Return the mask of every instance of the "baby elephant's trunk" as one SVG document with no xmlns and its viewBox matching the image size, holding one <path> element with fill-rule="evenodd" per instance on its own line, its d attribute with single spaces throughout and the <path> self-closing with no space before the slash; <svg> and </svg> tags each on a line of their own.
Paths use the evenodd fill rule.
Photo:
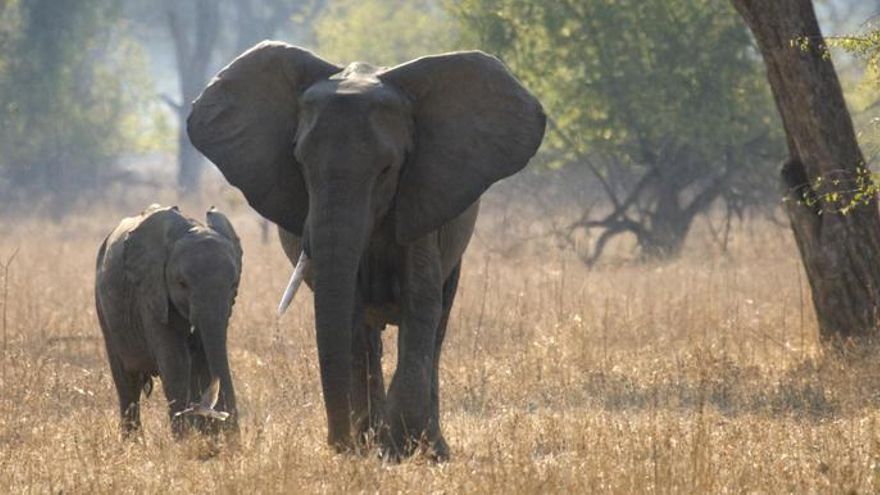
<svg viewBox="0 0 880 495">
<path fill-rule="evenodd" d="M 196 313 L 195 323 L 196 329 L 200 334 L 204 351 L 210 374 L 212 378 L 211 385 L 203 393 L 200 404 L 203 410 L 221 411 L 227 413 L 226 427 L 237 430 L 237 412 L 235 394 L 229 365 L 226 340 L 227 336 L 228 316 L 231 308 L 225 308 L 225 311 L 212 311 L 208 314 L 202 314 Z"/>
</svg>

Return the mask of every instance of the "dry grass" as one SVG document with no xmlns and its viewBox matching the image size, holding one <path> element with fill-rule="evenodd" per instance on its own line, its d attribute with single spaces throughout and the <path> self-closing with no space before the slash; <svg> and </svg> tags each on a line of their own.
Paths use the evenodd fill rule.
<svg viewBox="0 0 880 495">
<path fill-rule="evenodd" d="M 242 207 L 233 217 L 245 246 L 244 276 L 231 330 L 231 358 L 242 410 L 242 448 L 203 461 L 198 444 L 172 442 L 160 389 L 144 404 L 145 434 L 141 444 L 118 440 L 115 397 L 94 313 L 92 292 L 94 253 L 101 239 L 122 213 L 67 219 L 63 224 L 0 222 L 0 264 L 18 248 L 9 270 L 0 387 L 0 486 L 4 492 L 433 492 L 456 493 L 517 492 L 877 492 L 880 488 L 880 370 L 871 358 L 821 358 L 815 343 L 815 325 L 795 250 L 785 230 L 767 225 L 736 232 L 731 258 L 709 255 L 699 242 L 682 260 L 662 265 L 606 267 L 588 272 L 564 253 L 503 259 L 475 242 L 466 259 L 465 271 L 442 362 L 442 416 L 454 460 L 438 467 L 416 459 L 394 467 L 374 459 L 333 455 L 324 444 L 325 429 L 313 337 L 311 294 L 306 290 L 282 322 L 275 322 L 273 308 L 290 269 L 276 242 L 261 244 L 255 218 Z M 393 366 L 395 330 L 386 331 L 387 371 Z"/>
</svg>

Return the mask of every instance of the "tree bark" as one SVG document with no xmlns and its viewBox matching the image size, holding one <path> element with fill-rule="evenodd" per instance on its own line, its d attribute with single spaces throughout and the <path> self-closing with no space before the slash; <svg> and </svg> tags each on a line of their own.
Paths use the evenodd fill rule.
<svg viewBox="0 0 880 495">
<path fill-rule="evenodd" d="M 200 155 L 191 144 L 186 132 L 186 120 L 190 112 L 192 101 L 196 98 L 207 81 L 209 66 L 218 36 L 220 21 L 218 3 L 212 0 L 197 0 L 194 4 L 194 10 L 191 15 L 193 26 L 187 26 L 185 20 L 187 16 L 181 10 L 184 6 L 172 1 L 166 4 L 168 27 L 174 45 L 181 100 L 176 107 L 178 118 L 178 186 L 182 193 L 194 192 L 199 186 L 203 162 Z"/>
<path fill-rule="evenodd" d="M 821 337 L 825 342 L 855 337 L 870 337 L 876 333 L 880 300 L 880 222 L 875 195 L 870 195 L 864 203 L 845 213 L 839 210 L 853 201 L 852 187 L 863 176 L 864 162 L 834 67 L 827 53 L 811 0 L 731 0 L 754 35 L 767 67 L 768 78 L 785 128 L 790 156 L 780 171 L 787 193 L 786 209 L 810 285 Z M 835 199 L 825 187 L 834 187 L 841 194 Z M 820 179 L 826 185 L 817 190 Z"/>
</svg>

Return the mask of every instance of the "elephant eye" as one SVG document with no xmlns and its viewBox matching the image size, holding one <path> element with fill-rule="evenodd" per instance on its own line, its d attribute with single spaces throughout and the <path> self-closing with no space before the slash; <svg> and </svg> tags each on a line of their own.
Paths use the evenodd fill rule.
<svg viewBox="0 0 880 495">
<path fill-rule="evenodd" d="M 188 285 L 185 280 L 181 279 L 179 279 L 178 282 L 181 288 L 186 289 L 188 288 Z"/>
</svg>

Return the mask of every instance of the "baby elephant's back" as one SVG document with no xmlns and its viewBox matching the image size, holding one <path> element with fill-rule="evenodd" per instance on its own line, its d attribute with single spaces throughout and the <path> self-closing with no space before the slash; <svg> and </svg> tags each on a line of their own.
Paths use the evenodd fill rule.
<svg viewBox="0 0 880 495">
<path fill-rule="evenodd" d="M 112 305 L 113 299 L 120 299 L 124 292 L 124 243 L 127 235 L 138 226 L 148 213 L 152 211 L 154 205 L 137 216 L 124 218 L 105 239 L 99 250 L 96 265 L 96 296 L 103 309 L 110 309 L 107 305 Z"/>
<path fill-rule="evenodd" d="M 125 241 L 129 233 L 136 229 L 144 219 L 159 206 L 154 205 L 145 210 L 139 215 L 122 219 L 113 231 L 106 237 L 99 250 L 96 262 L 95 287 L 96 305 L 100 326 L 110 352 L 123 355 L 146 355 L 145 348 L 146 344 L 139 336 L 138 326 L 139 322 L 132 313 L 131 295 L 125 276 Z"/>
</svg>

